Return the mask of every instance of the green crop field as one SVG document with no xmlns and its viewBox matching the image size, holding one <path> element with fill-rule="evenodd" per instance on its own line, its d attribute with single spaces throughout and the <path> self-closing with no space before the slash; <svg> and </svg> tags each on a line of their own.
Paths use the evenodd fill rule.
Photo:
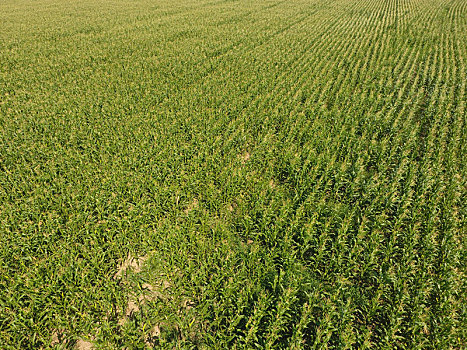
<svg viewBox="0 0 467 350">
<path fill-rule="evenodd" d="M 467 73 L 467 0 L 0 0 L 0 349 L 465 349 L 467 345 L 467 176 L 466 95 Z"/>
</svg>

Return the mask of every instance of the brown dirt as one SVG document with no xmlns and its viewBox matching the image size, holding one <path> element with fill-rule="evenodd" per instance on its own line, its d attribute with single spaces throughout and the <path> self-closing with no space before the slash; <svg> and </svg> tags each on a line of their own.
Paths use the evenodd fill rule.
<svg viewBox="0 0 467 350">
<path fill-rule="evenodd" d="M 184 211 L 185 214 L 187 214 L 193 210 L 194 209 L 198 207 L 198 199 L 196 198 L 194 198 L 192 203 L 187 206 L 187 207 Z"/>
<path fill-rule="evenodd" d="M 246 152 L 242 155 L 240 157 L 242 161 L 242 163 L 244 163 L 249 160 L 251 155 L 250 154 L 248 151 Z"/>
<path fill-rule="evenodd" d="M 76 342 L 75 349 L 80 350 L 90 350 L 94 348 L 94 345 L 90 342 L 80 339 Z"/>
</svg>

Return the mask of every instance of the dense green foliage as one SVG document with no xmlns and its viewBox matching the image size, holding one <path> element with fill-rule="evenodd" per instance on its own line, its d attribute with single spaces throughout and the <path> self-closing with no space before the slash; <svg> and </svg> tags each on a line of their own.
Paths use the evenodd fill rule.
<svg viewBox="0 0 467 350">
<path fill-rule="evenodd" d="M 465 130 L 467 35 L 467 2 L 463 0 L 215 0 L 84 0 L 3 0 L 0 4 L 0 349 L 74 348 L 80 338 L 94 343 L 96 348 L 339 349 L 350 348 L 399 349 L 461 349 L 467 345 L 465 212 L 467 155 Z M 145 263 L 115 275 L 129 254 Z"/>
</svg>

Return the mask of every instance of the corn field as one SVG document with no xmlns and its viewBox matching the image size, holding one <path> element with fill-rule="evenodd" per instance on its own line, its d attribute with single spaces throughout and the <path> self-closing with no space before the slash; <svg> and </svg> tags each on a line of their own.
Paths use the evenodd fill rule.
<svg viewBox="0 0 467 350">
<path fill-rule="evenodd" d="M 466 134 L 467 0 L 63 0 L 1 0 L 0 9 L 0 349 L 465 349 L 467 345 Z"/>
</svg>

